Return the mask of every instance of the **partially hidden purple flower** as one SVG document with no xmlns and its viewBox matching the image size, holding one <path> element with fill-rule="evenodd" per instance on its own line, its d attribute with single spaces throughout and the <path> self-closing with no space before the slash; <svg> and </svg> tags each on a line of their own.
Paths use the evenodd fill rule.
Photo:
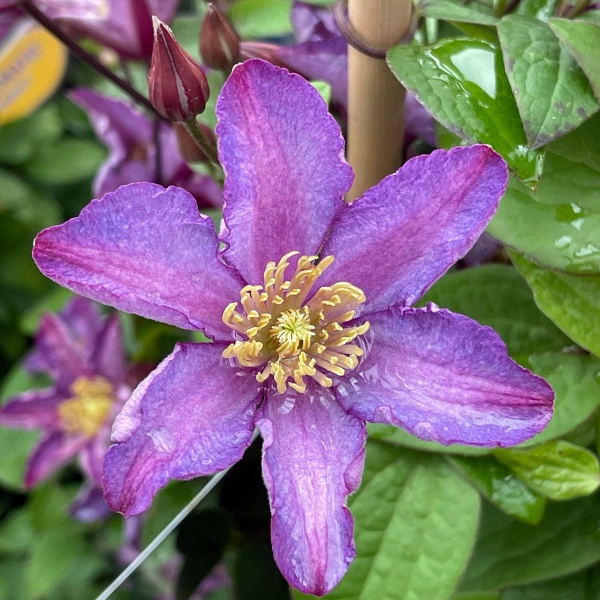
<svg viewBox="0 0 600 600">
<path fill-rule="evenodd" d="M 105 484 L 109 505 L 129 516 L 148 508 L 155 493 L 171 479 L 186 479 L 214 473 L 241 459 L 256 425 L 263 436 L 263 472 L 272 510 L 272 540 L 275 558 L 287 581 L 302 591 L 323 595 L 337 584 L 355 555 L 352 517 L 346 505 L 347 496 L 358 488 L 363 467 L 367 421 L 395 424 L 426 440 L 494 447 L 514 445 L 538 433 L 550 420 L 554 392 L 544 381 L 512 361 L 498 334 L 464 316 L 434 307 L 411 308 L 437 278 L 469 250 L 493 215 L 507 183 L 506 163 L 489 146 L 462 147 L 417 157 L 349 205 L 342 201 L 353 179 L 338 126 L 315 89 L 298 76 L 255 59 L 235 67 L 217 102 L 219 155 L 226 174 L 224 224 L 218 238 L 211 221 L 199 215 L 193 198 L 183 190 L 147 184 L 128 185 L 91 203 L 79 217 L 39 234 L 33 255 L 41 271 L 64 286 L 118 308 L 191 330 L 202 329 L 214 343 L 181 344 L 139 385 L 116 420 L 105 464 Z"/>
<path fill-rule="evenodd" d="M 156 16 L 162 21 L 169 23 L 175 15 L 179 0 L 102 0 L 103 8 L 103 17 L 99 19 L 73 14 L 63 14 L 55 15 L 75 34 L 87 37 L 106 47 L 113 49 L 122 59 L 149 59 L 152 53 L 153 35 L 152 16 Z M 45 0 L 46 3 L 51 2 L 57 4 L 58 0 Z M 71 4 L 77 4 L 78 0 L 71 0 Z"/>
<path fill-rule="evenodd" d="M 77 456 L 87 479 L 72 507 L 73 515 L 86 522 L 105 516 L 109 513 L 102 491 L 102 466 L 104 455 L 110 443 L 110 427 L 131 391 L 125 359 L 121 328 L 117 315 L 104 319 L 95 304 L 84 298 L 74 298 L 60 314 L 47 314 L 43 316 L 37 336 L 35 349 L 24 365 L 31 371 L 48 373 L 54 381 L 50 388 L 27 391 L 13 398 L 0 408 L 0 425 L 13 427 L 42 429 L 43 435 L 29 460 L 24 482 L 27 489 L 34 486 Z"/>
<path fill-rule="evenodd" d="M 126 102 L 108 97 L 89 89 L 77 89 L 68 96 L 88 114 L 97 136 L 109 149 L 109 156 L 98 172 L 94 182 L 94 193 L 98 196 L 114 191 L 121 185 L 141 181 L 161 183 L 168 186 L 173 185 L 184 188 L 196 198 L 199 207 L 212 207 L 221 206 L 223 201 L 221 187 L 210 177 L 194 172 L 187 164 L 179 151 L 176 134 L 171 125 L 167 123 L 160 123 L 159 141 L 160 145 L 160 172 L 157 172 L 156 155 L 152 121 Z"/>
</svg>

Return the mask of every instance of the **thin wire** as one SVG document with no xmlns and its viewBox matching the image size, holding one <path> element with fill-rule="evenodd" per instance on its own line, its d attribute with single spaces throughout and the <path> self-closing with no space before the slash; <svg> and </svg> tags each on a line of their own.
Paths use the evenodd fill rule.
<svg viewBox="0 0 600 600">
<path fill-rule="evenodd" d="M 107 600 L 121 585 L 150 555 L 196 507 L 216 486 L 231 468 L 231 466 L 212 476 L 205 486 L 200 491 L 172 520 L 117 578 L 95 599 L 97 600 Z M 255 430 L 252 437 L 251 443 L 255 440 L 258 435 L 258 430 Z"/>
</svg>

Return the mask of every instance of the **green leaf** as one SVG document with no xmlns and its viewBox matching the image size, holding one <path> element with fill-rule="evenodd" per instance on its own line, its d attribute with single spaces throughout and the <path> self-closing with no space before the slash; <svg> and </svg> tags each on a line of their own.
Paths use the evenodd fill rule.
<svg viewBox="0 0 600 600">
<path fill-rule="evenodd" d="M 491 13 L 485 13 L 470 7 L 447 0 L 421 0 L 417 5 L 417 9 L 420 14 L 425 17 L 449 21 L 472 23 L 482 25 L 496 25 L 498 20 Z"/>
<path fill-rule="evenodd" d="M 280 37 L 291 33 L 290 13 L 292 4 L 292 0 L 241 0 L 232 6 L 230 16 L 234 26 L 243 38 L 259 38 Z"/>
<path fill-rule="evenodd" d="M 553 19 L 548 22 L 554 32 L 570 51 L 581 68 L 585 73 L 597 98 L 600 99 L 600 27 L 592 23 L 562 19 Z"/>
<path fill-rule="evenodd" d="M 11 429 L 0 426 L 0 484 L 8 488 L 16 490 L 22 490 L 27 461 L 39 436 L 38 432 L 19 429 Z"/>
<path fill-rule="evenodd" d="M 373 423 L 367 423 L 369 439 L 378 440 L 391 444 L 422 451 L 429 452 L 449 454 L 455 454 L 471 456 L 482 456 L 492 454 L 492 449 L 488 448 L 455 444 L 447 446 L 442 445 L 436 442 L 423 440 L 396 426 Z"/>
<path fill-rule="evenodd" d="M 22 331 L 32 336 L 37 332 L 41 318 L 46 313 L 57 313 L 63 308 L 67 301 L 73 297 L 73 294 L 65 288 L 57 287 L 42 298 L 23 313 L 21 319 L 20 324 Z"/>
<path fill-rule="evenodd" d="M 487 229 L 490 234 L 535 262 L 550 269 L 578 275 L 591 275 L 600 273 L 600 115 L 596 115 L 574 131 L 547 146 L 543 177 L 540 186 L 535 194 L 514 179 L 510 179 L 508 190 L 501 203 L 498 212 Z M 533 226 L 537 235 L 531 235 Z"/>
<path fill-rule="evenodd" d="M 58 584 L 66 575 L 72 564 L 84 549 L 83 541 L 77 531 L 68 525 L 52 528 L 41 532 L 36 536 L 30 559 L 26 567 L 26 578 L 28 593 L 27 597 L 33 599 L 42 598 Z"/>
<path fill-rule="evenodd" d="M 510 252 L 511 259 L 519 271 L 526 279 L 533 291 L 536 303 L 543 312 L 575 342 L 596 355 L 600 356 L 600 277 L 577 277 L 549 271 L 542 268 L 515 253 Z"/>
<path fill-rule="evenodd" d="M 442 41 L 430 47 L 420 47 L 413 45 L 397 46 L 388 52 L 388 65 L 407 90 L 411 92 L 440 123 L 466 141 L 488 143 L 504 157 L 511 169 L 519 179 L 534 186 L 538 180 L 542 162 L 542 153 L 527 148 L 527 141 L 516 103 L 503 67 L 501 53 L 497 47 L 487 42 L 469 39 L 453 39 Z"/>
<path fill-rule="evenodd" d="M 31 544 L 34 534 L 26 510 L 20 509 L 9 513 L 7 517 L 0 521 L 0 552 L 5 553 L 16 553 L 26 551 Z"/>
<path fill-rule="evenodd" d="M 450 462 L 484 497 L 506 513 L 524 522 L 531 524 L 537 524 L 543 516 L 546 503 L 545 499 L 537 495 L 505 466 L 492 457 L 468 457 L 455 456 L 447 458 Z"/>
<path fill-rule="evenodd" d="M 97 142 L 90 140 L 65 138 L 54 144 L 45 146 L 40 149 L 26 166 L 25 171 L 28 176 L 42 183 L 53 185 L 74 183 L 93 176 L 106 156 L 106 150 Z"/>
<path fill-rule="evenodd" d="M 534 491 L 552 500 L 567 500 L 591 494 L 600 486 L 600 464 L 595 454 L 581 447 L 560 440 L 549 442 L 526 450 L 508 449 L 500 449 L 495 451 L 496 458 L 507 466 Z"/>
<path fill-rule="evenodd" d="M 536 194 L 514 178 L 510 178 L 507 191 L 500 204 L 497 212 L 487 229 L 488 233 L 506 245 L 539 264 L 547 268 L 577 275 L 593 275 L 600 274 L 600 210 L 591 211 L 583 209 L 577 202 L 568 203 L 569 198 L 579 201 L 580 197 L 570 195 L 562 198 L 564 204 L 553 206 L 543 202 L 545 192 L 554 197 L 553 192 L 542 184 Z M 531 235 L 534 228 L 536 235 Z"/>
<path fill-rule="evenodd" d="M 9 165 L 18 165 L 24 163 L 31 158 L 41 144 L 46 144 L 59 138 L 62 132 L 62 124 L 56 103 L 52 103 L 45 106 L 31 116 L 0 126 L 0 162 Z"/>
<path fill-rule="evenodd" d="M 548 381 L 554 390 L 556 395 L 552 419 L 546 428 L 530 440 L 521 444 L 521 447 L 544 442 L 563 436 L 578 427 L 593 415 L 600 405 L 600 360 L 592 356 L 565 352 L 563 353 L 546 353 L 532 356 L 529 360 L 530 367 L 535 373 Z"/>
<path fill-rule="evenodd" d="M 483 325 L 491 326 L 503 339 L 512 357 L 528 356 L 534 353 L 561 349 L 570 344 L 570 340 L 557 329 L 536 307 L 531 291 L 514 268 L 505 265 L 489 264 L 447 274 L 433 285 L 422 300 L 422 304 L 433 302 L 440 306 L 470 317 Z"/>
<path fill-rule="evenodd" d="M 548 25 L 532 17 L 509 15 L 501 20 L 498 31 L 507 75 L 513 91 L 529 143 L 531 148 L 539 148 L 574 129 L 596 112 L 599 107 L 586 76 L 564 45 L 560 43 Z"/>
<path fill-rule="evenodd" d="M 439 457 L 420 455 L 384 444 L 371 442 L 368 447 L 366 471 L 362 486 L 350 503 L 356 522 L 355 536 L 358 554 L 341 582 L 326 598 L 333 600 L 407 600 L 413 598 L 426 598 L 430 600 L 448 600 L 469 558 L 476 533 L 479 513 L 479 497 L 472 487 Z"/>
<path fill-rule="evenodd" d="M 511 588 L 507 589 L 502 593 L 501 600 L 597 600 L 599 591 L 597 587 L 593 590 L 588 574 L 585 572 L 562 578 L 556 579 L 527 586 Z"/>
<path fill-rule="evenodd" d="M 10 212 L 16 220 L 37 230 L 57 224 L 61 218 L 60 208 L 54 200 L 39 193 L 17 175 L 7 170 L 0 168 L 0 188 L 3 192 L 0 196 L 0 215 L 4 212 Z"/>
<path fill-rule="evenodd" d="M 517 5 L 514 14 L 531 17 L 535 17 L 535 18 L 545 22 L 554 15 L 554 12 L 560 0 L 520 0 Z"/>
<path fill-rule="evenodd" d="M 549 503 L 542 521 L 535 527 L 517 522 L 487 504 L 483 512 L 478 540 L 460 588 L 461 592 L 478 592 L 493 591 L 507 586 L 522 585 L 570 574 L 596 563 L 600 558 L 600 530 L 595 525 L 600 507 L 600 498 L 595 496 L 563 503 Z"/>
</svg>

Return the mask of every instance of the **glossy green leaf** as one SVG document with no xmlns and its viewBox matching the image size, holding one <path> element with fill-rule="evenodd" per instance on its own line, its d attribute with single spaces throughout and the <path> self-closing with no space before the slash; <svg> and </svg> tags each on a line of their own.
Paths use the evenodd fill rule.
<svg viewBox="0 0 600 600">
<path fill-rule="evenodd" d="M 575 342 L 600 357 L 600 276 L 592 277 L 576 277 L 550 271 L 542 268 L 513 252 L 510 257 L 519 271 L 526 279 L 534 293 L 536 303 L 543 312 Z"/>
<path fill-rule="evenodd" d="M 413 45 L 397 46 L 388 52 L 388 64 L 405 88 L 410 91 L 441 124 L 468 142 L 488 143 L 502 155 L 518 178 L 534 186 L 538 180 L 542 159 L 541 153 L 529 149 L 515 100 L 503 67 L 501 53 L 497 47 L 487 42 L 470 39 L 452 39 L 442 41 L 430 47 L 420 47 Z"/>
<path fill-rule="evenodd" d="M 498 30 L 506 72 L 514 94 L 530 147 L 539 148 L 574 129 L 598 110 L 598 105 L 586 76 L 570 53 L 556 37 L 548 25 L 532 17 L 509 15 L 501 20 Z"/>
<path fill-rule="evenodd" d="M 546 428 L 530 440 L 520 445 L 521 447 L 544 442 L 563 436 L 578 427 L 593 415 L 600 405 L 600 360 L 589 355 L 564 352 L 562 353 L 547 353 L 531 356 L 529 360 L 530 368 L 536 373 L 548 381 L 554 390 L 556 395 L 552 419 Z"/>
<path fill-rule="evenodd" d="M 433 302 L 440 306 L 470 317 L 481 324 L 492 327 L 503 339 L 513 357 L 526 356 L 535 353 L 562 349 L 570 344 L 570 340 L 557 329 L 536 307 L 531 291 L 516 270 L 509 266 L 497 264 L 489 264 L 447 274 L 432 286 L 423 299 L 422 303 Z"/>
<path fill-rule="evenodd" d="M 408 600 L 414 598 L 426 598 L 430 600 L 449 600 L 469 557 L 476 533 L 479 510 L 479 498 L 474 489 L 440 458 L 401 450 L 390 445 L 371 442 L 368 447 L 366 473 L 361 487 L 350 503 L 356 522 L 355 534 L 357 555 L 341 582 L 326 598 L 333 600 Z"/>
<path fill-rule="evenodd" d="M 553 500 L 567 500 L 591 494 L 600 486 L 600 465 L 595 454 L 583 448 L 564 441 L 559 440 L 550 442 L 524 450 L 514 449 L 500 449 L 495 451 L 496 458 L 504 464 L 533 490 L 541 495 Z"/>
<path fill-rule="evenodd" d="M 425 17 L 449 21 L 453 21 L 471 23 L 482 25 L 496 25 L 497 19 L 491 14 L 480 11 L 470 6 L 466 6 L 449 0 L 421 0 L 416 7 L 419 13 Z"/>
<path fill-rule="evenodd" d="M 460 592 L 493 591 L 508 586 L 523 585 L 571 574 L 600 561 L 600 530 L 596 525 L 600 508 L 600 498 L 596 495 L 583 499 L 560 503 L 549 503 L 542 521 L 534 527 L 513 520 L 488 504 L 483 511 L 478 540 L 460 588 Z"/>
<path fill-rule="evenodd" d="M 520 0 L 518 3 L 514 12 L 516 14 L 530 17 L 534 17 L 542 21 L 546 21 L 553 16 L 555 10 L 560 0 Z"/>
<path fill-rule="evenodd" d="M 498 212 L 487 229 L 490 234 L 535 262 L 547 268 L 577 275 L 591 275 L 600 273 L 600 115 L 595 115 L 574 131 L 547 146 L 543 177 L 536 193 L 511 178 L 507 192 L 502 200 Z"/>
<path fill-rule="evenodd" d="M 454 456 L 449 458 L 450 463 L 455 468 L 489 501 L 508 514 L 526 523 L 535 524 L 539 522 L 543 515 L 546 503 L 545 499 L 534 492 L 505 466 L 492 457 L 468 457 Z"/>
<path fill-rule="evenodd" d="M 581 68 L 587 76 L 596 96 L 600 100 L 600 27 L 592 23 L 562 19 L 553 19 L 548 23 L 554 32 L 570 51 Z"/>
<path fill-rule="evenodd" d="M 539 264 L 548 268 L 576 275 L 593 275 L 600 274 L 600 210 L 585 210 L 578 203 L 581 197 L 570 195 L 562 198 L 564 203 L 557 206 L 541 203 L 543 197 L 541 187 L 536 194 L 514 178 L 511 177 L 507 191 L 500 204 L 498 211 L 487 229 L 488 233 L 503 243 Z M 573 197 L 574 203 L 568 203 Z"/>
<path fill-rule="evenodd" d="M 292 4 L 291 0 L 241 0 L 232 6 L 230 13 L 231 20 L 239 33 L 243 38 L 263 38 L 283 36 L 292 32 L 292 28 L 289 17 Z"/>
<path fill-rule="evenodd" d="M 56 143 L 41 148 L 26 166 L 25 171 L 28 176 L 42 183 L 54 185 L 74 183 L 93 176 L 106 156 L 106 151 L 97 141 L 65 138 Z"/>
</svg>

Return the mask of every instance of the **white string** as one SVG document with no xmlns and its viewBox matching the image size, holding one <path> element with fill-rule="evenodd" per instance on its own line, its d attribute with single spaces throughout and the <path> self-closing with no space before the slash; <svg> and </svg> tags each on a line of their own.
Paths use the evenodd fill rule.
<svg viewBox="0 0 600 600">
<path fill-rule="evenodd" d="M 95 599 L 97 600 L 107 600 L 120 586 L 150 555 L 173 531 L 193 510 L 216 486 L 231 468 L 231 466 L 211 477 L 211 478 L 202 489 L 172 520 L 118 577 Z M 255 440 L 258 434 L 258 430 L 255 430 L 252 437 L 251 443 Z"/>
</svg>

